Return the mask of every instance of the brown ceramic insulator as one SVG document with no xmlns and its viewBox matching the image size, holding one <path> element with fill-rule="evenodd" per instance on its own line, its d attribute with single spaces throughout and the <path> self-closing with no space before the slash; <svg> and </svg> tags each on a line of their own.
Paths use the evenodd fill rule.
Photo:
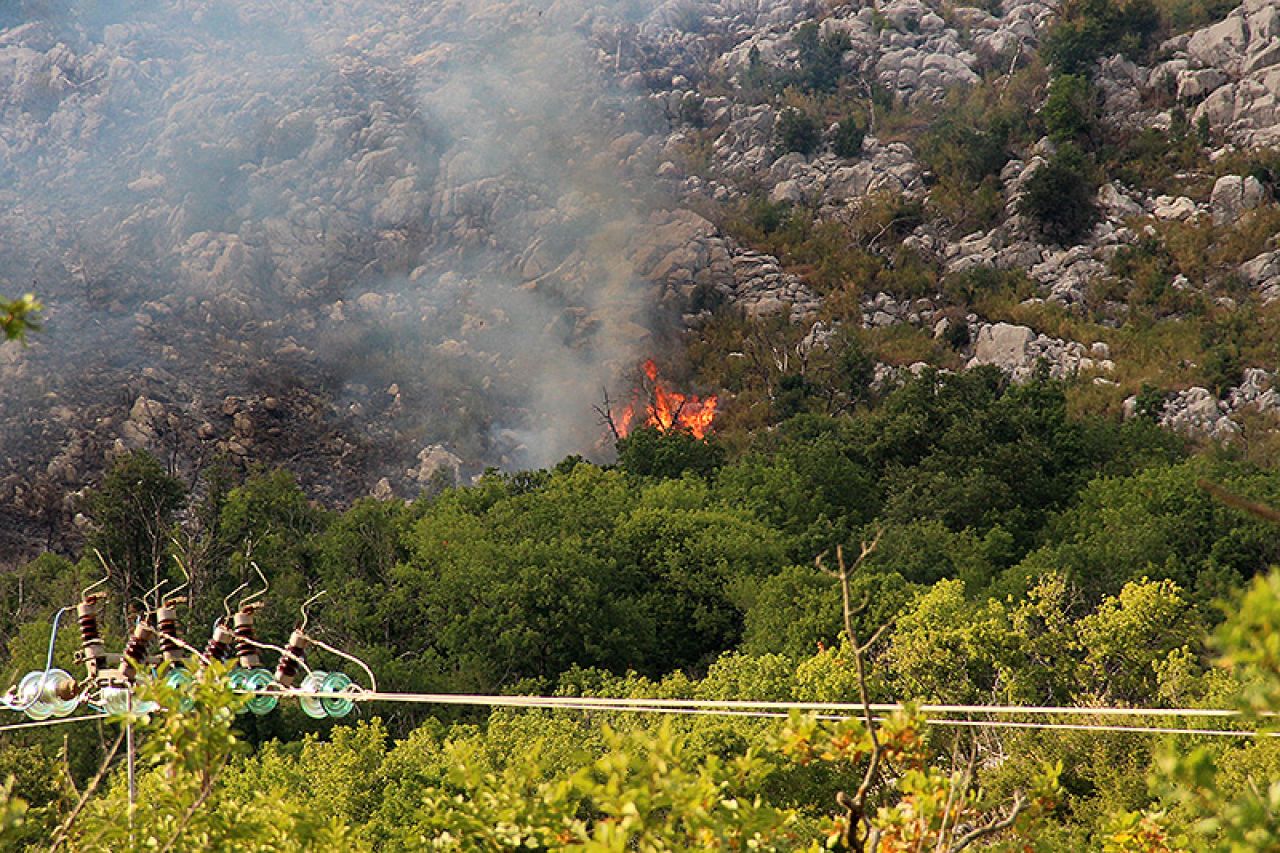
<svg viewBox="0 0 1280 853">
<path fill-rule="evenodd" d="M 281 656 L 275 674 L 275 680 L 283 686 L 290 687 L 294 685 L 300 666 L 299 660 L 304 658 L 307 647 L 311 644 L 310 640 L 300 631 L 295 630 L 291 635 L 285 648 L 289 654 Z"/>
<path fill-rule="evenodd" d="M 137 667 L 148 663 L 148 648 L 155 635 L 155 629 L 139 620 L 125 647 L 120 666 L 120 672 L 127 680 L 132 681 L 137 671 Z"/>
<path fill-rule="evenodd" d="M 96 607 L 93 603 L 85 602 L 77 606 L 77 615 L 83 644 L 87 644 L 99 638 Z"/>
<path fill-rule="evenodd" d="M 180 661 L 185 658 L 185 650 L 175 639 L 178 635 L 177 613 L 175 608 L 166 605 L 159 608 L 156 613 L 157 624 L 160 635 L 160 646 L 164 660 L 171 663 Z"/>
<path fill-rule="evenodd" d="M 143 622 L 138 622 L 124 650 L 124 657 L 137 663 L 146 662 L 148 655 L 148 648 L 155 635 L 155 629 Z"/>
<path fill-rule="evenodd" d="M 255 636 L 253 611 L 242 609 L 234 615 L 234 632 L 237 639 L 236 646 L 236 654 L 242 667 L 249 669 L 260 668 L 261 662 L 258 647 L 254 644 Z"/>
<path fill-rule="evenodd" d="M 98 607 L 100 599 L 96 597 L 90 597 L 81 602 L 77 607 L 77 620 L 79 625 L 82 643 L 81 656 L 85 663 L 91 677 L 95 677 L 98 671 L 106 666 L 106 649 L 100 635 L 98 623 Z"/>
<path fill-rule="evenodd" d="M 213 633 L 205 648 L 204 653 L 207 658 L 225 662 L 232 656 L 234 643 L 236 639 L 234 634 L 222 623 L 215 626 Z"/>
</svg>

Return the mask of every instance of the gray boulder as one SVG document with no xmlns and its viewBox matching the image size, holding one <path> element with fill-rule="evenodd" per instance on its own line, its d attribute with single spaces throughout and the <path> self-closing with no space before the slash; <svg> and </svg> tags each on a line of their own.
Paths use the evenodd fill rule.
<svg viewBox="0 0 1280 853">
<path fill-rule="evenodd" d="M 996 365 L 1007 371 L 1024 366 L 1030 346 L 1037 336 L 1030 327 L 1001 323 L 984 326 L 980 329 L 975 345 L 974 358 L 978 363 Z"/>
<path fill-rule="evenodd" d="M 1253 176 L 1226 175 L 1216 181 L 1212 190 L 1210 206 L 1214 223 L 1218 225 L 1233 223 L 1246 211 L 1256 208 L 1266 200 L 1266 191 L 1262 184 Z"/>
</svg>

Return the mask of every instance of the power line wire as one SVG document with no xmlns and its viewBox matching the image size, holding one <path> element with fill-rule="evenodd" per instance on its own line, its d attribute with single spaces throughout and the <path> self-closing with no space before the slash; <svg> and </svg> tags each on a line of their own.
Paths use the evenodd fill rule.
<svg viewBox="0 0 1280 853">
<path fill-rule="evenodd" d="M 373 702 L 460 705 L 532 709 L 731 716 L 778 719 L 790 716 L 783 710 L 827 711 L 816 715 L 818 719 L 838 721 L 863 714 L 863 706 L 849 703 L 798 703 L 733 700 L 687 700 L 611 699 L 596 697 L 507 696 L 475 694 L 436 694 L 352 692 L 291 692 L 316 698 L 337 698 L 366 703 Z M 980 728 L 1018 728 L 1022 729 L 1247 737 L 1280 737 L 1280 732 L 1222 729 L 982 719 L 978 720 L 924 716 L 925 724 Z M 1088 714 L 1096 709 L 1080 707 L 966 706 L 917 706 L 921 712 L 997 712 L 1007 714 Z M 1223 709 L 1131 709 L 1113 707 L 1101 709 L 1104 716 L 1125 713 L 1136 716 L 1243 718 L 1242 712 Z M 872 713 L 905 710 L 903 705 L 879 703 L 871 706 Z M 280 691 L 246 691 L 280 695 Z"/>
<path fill-rule="evenodd" d="M 110 715 L 103 713 L 27 722 L 12 724 L 0 725 L 0 731 L 10 731 L 30 728 L 43 727 L 103 719 Z"/>
<path fill-rule="evenodd" d="M 850 703 L 794 703 L 770 701 L 716 700 L 611 699 L 600 697 L 509 696 L 476 694 L 427 694 L 360 691 L 323 692 L 266 690 L 237 692 L 253 695 L 344 699 L 364 703 L 376 702 L 481 706 L 536 710 L 566 710 L 706 716 L 746 717 L 760 719 L 786 719 L 791 709 L 814 712 L 817 719 L 840 722 L 863 713 L 862 706 Z M 927 713 L 995 712 L 1005 714 L 1086 714 L 1098 711 L 1104 716 L 1124 713 L 1134 716 L 1242 718 L 1241 712 L 1222 709 L 1168 709 L 1005 706 L 920 705 L 916 708 L 926 715 L 923 721 L 928 725 L 980 728 L 1012 728 L 1016 729 L 1245 737 L 1277 737 L 1280 732 L 1246 730 L 987 719 L 959 719 L 952 717 L 927 717 Z M 110 718 L 108 714 L 94 714 L 74 717 L 0 725 L 1 732 Z M 871 705 L 872 712 L 878 714 L 905 709 L 901 704 L 879 703 Z M 885 716 L 876 716 L 876 722 L 885 722 Z"/>
<path fill-rule="evenodd" d="M 305 694 L 319 698 L 342 698 L 358 702 L 397 702 L 422 704 L 556 707 L 568 705 L 622 707 L 712 708 L 727 710 L 766 710 L 863 713 L 865 707 L 859 703 L 833 703 L 757 700 L 719 700 L 632 698 L 416 693 L 360 691 L 318 692 Z M 1243 718 L 1243 712 L 1232 709 L 1198 708 L 1142 708 L 1115 706 L 1042 706 L 918 704 L 913 709 L 925 714 L 965 714 L 1054 716 L 1059 715 L 1104 716 Z M 906 710 L 904 703 L 871 703 L 868 707 L 872 712 L 881 713 Z M 299 691 L 263 690 L 257 692 L 288 696 Z"/>
</svg>

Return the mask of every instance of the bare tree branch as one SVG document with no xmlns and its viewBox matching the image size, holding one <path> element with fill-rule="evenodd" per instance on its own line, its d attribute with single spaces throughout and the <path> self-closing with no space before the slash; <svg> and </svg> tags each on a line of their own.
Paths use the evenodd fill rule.
<svg viewBox="0 0 1280 853">
<path fill-rule="evenodd" d="M 198 796 L 186 810 L 173 835 L 159 853 L 169 853 L 189 824 L 195 813 L 204 803 L 212 793 L 214 784 L 229 760 L 228 755 L 212 774 L 207 774 Z"/>
<path fill-rule="evenodd" d="M 123 729 L 105 757 L 97 773 L 86 787 L 77 804 L 55 833 L 49 851 L 55 851 L 68 837 L 67 833 L 104 777 L 118 749 L 125 737 Z"/>
<path fill-rule="evenodd" d="M 611 408 L 611 401 L 607 389 L 602 389 L 602 405 L 593 405 L 593 409 L 600 418 L 600 424 L 608 427 L 616 442 L 622 438 Z"/>
<path fill-rule="evenodd" d="M 857 609 L 851 605 L 850 581 L 853 574 L 878 547 L 882 532 L 878 531 L 870 542 L 862 541 L 859 555 L 851 565 L 846 562 L 842 545 L 836 548 L 838 570 L 827 570 L 823 564 L 825 553 L 816 558 L 816 566 L 840 579 L 844 625 L 855 663 L 860 702 L 863 710 L 863 720 L 872 744 L 863 778 L 855 794 L 851 797 L 842 791 L 837 794 L 837 803 L 846 810 L 848 817 L 845 842 L 850 849 L 862 853 L 875 832 L 867 812 L 866 802 L 872 785 L 878 774 L 882 750 L 874 717 L 871 708 L 867 683 L 865 655 L 870 646 L 878 639 L 888 625 L 882 625 L 866 644 L 861 644 L 853 627 L 853 618 L 870 604 L 866 599 Z M 865 827 L 866 835 L 860 838 L 858 831 L 859 826 Z"/>
<path fill-rule="evenodd" d="M 962 837 L 953 845 L 948 848 L 949 853 L 957 853 L 976 841 L 1007 829 L 1013 825 L 1027 804 L 1027 800 L 1020 791 L 1015 793 L 1013 802 L 1006 816 L 995 820 L 984 826 L 976 828 Z"/>
</svg>

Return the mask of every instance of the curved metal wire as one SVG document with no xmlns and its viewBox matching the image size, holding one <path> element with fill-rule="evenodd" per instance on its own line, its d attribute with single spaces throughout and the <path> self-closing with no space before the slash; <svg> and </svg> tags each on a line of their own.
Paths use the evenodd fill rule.
<svg viewBox="0 0 1280 853">
<path fill-rule="evenodd" d="M 172 556 L 185 578 L 184 582 L 175 587 L 166 597 L 166 601 L 177 601 L 177 593 L 190 586 L 191 582 L 190 574 L 181 558 L 176 553 Z M 174 541 L 177 544 L 176 538 Z"/>
<path fill-rule="evenodd" d="M 312 596 L 301 604 L 300 608 L 302 616 L 302 620 L 297 629 L 304 633 L 309 620 L 309 614 L 307 611 L 307 607 L 314 602 L 327 594 L 327 590 L 321 590 L 320 592 Z"/>
<path fill-rule="evenodd" d="M 169 582 L 167 578 L 161 580 L 154 586 L 142 595 L 141 600 L 143 607 L 142 619 L 153 613 L 155 609 L 149 600 L 154 594 L 158 605 L 159 597 L 157 593 Z"/>
<path fill-rule="evenodd" d="M 269 588 L 269 582 L 261 569 L 255 561 L 250 560 L 250 564 L 264 584 L 262 589 L 247 596 L 239 602 L 238 609 L 243 610 L 248 604 L 265 595 Z M 246 582 L 245 586 L 249 585 Z"/>
<path fill-rule="evenodd" d="M 237 587 L 222 600 L 225 616 L 228 619 L 232 614 L 230 607 L 230 599 L 249 586 L 249 582 L 244 582 Z"/>
<path fill-rule="evenodd" d="M 110 579 L 110 568 L 99 550 L 95 548 L 94 553 L 103 567 L 106 574 L 103 578 L 83 589 L 81 595 L 81 600 L 87 599 L 91 591 L 107 583 Z"/>
<path fill-rule="evenodd" d="M 369 678 L 372 692 L 377 692 L 377 685 L 376 678 L 370 668 L 360 659 L 350 654 L 335 648 L 311 636 L 312 643 L 324 650 L 355 663 L 362 668 Z"/>
<path fill-rule="evenodd" d="M 52 663 L 59 624 L 62 614 L 71 608 L 62 606 L 56 613 L 53 621 L 47 655 L 45 671 L 49 671 L 52 667 Z"/>
<path fill-rule="evenodd" d="M 237 638 L 251 645 L 274 651 L 284 656 L 292 659 L 302 666 L 309 676 L 312 671 L 303 658 L 291 652 L 286 648 L 252 638 L 244 637 Z"/>
</svg>

